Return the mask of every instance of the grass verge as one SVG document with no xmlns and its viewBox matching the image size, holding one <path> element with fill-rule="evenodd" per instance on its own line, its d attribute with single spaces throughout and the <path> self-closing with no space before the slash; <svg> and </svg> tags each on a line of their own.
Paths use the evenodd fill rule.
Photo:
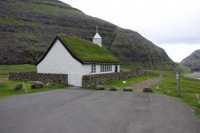
<svg viewBox="0 0 200 133">
<path fill-rule="evenodd" d="M 37 92 L 51 90 L 55 89 L 66 88 L 66 85 L 64 84 L 56 84 L 52 86 L 45 86 L 39 89 L 32 89 L 31 86 L 33 83 L 25 81 L 13 80 L 1 80 L 0 83 L 0 97 L 4 97 L 14 95 L 24 94 Z M 23 86 L 23 89 L 19 90 L 13 90 L 14 87 L 18 84 L 19 84 L 23 83 L 23 81 L 26 87 L 27 91 L 27 93 L 24 88 Z"/>
<path fill-rule="evenodd" d="M 28 64 L 25 64 L 21 65 L 0 65 L 0 76 L 4 76 L 4 77 L 9 75 L 9 72 L 23 72 L 32 71 L 36 71 L 36 66 Z"/>
<path fill-rule="evenodd" d="M 180 97 L 177 96 L 177 83 L 176 79 L 175 74 L 174 72 L 164 71 L 154 71 L 152 72 L 158 73 L 162 73 L 163 75 L 163 80 L 162 80 L 157 84 L 152 87 L 154 89 L 154 93 L 158 94 L 162 94 L 165 95 L 179 98 L 180 100 L 190 105 L 195 111 L 198 117 L 199 119 L 200 117 L 200 105 L 196 96 L 196 92 L 200 97 L 200 80 L 193 79 L 189 78 L 187 78 L 183 76 L 185 74 L 181 74 L 180 81 L 181 94 Z M 168 90 L 169 90 L 169 93 L 166 93 L 163 91 Z M 158 85 L 159 87 L 159 89 L 155 89 L 157 88 Z"/>
<path fill-rule="evenodd" d="M 66 85 L 64 84 L 56 84 L 52 86 L 44 86 L 43 88 L 37 89 L 32 89 L 31 86 L 34 83 L 25 81 L 17 80 L 8 80 L 9 72 L 23 72 L 32 71 L 36 71 L 36 66 L 27 64 L 23 64 L 25 65 L 0 65 L 0 97 L 4 97 L 14 95 L 24 94 L 37 92 L 51 90 L 55 89 L 66 88 Z M 23 83 L 23 81 L 27 89 L 27 93 L 24 88 L 21 90 L 14 91 L 13 88 L 17 85 Z"/>
</svg>

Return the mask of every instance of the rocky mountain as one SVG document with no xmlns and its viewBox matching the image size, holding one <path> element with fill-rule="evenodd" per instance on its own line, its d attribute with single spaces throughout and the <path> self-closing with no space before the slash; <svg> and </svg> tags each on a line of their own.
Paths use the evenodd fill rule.
<svg viewBox="0 0 200 133">
<path fill-rule="evenodd" d="M 34 64 L 39 59 L 50 44 L 54 37 L 58 34 L 63 33 L 69 35 L 71 35 L 92 41 L 92 39 L 95 33 L 96 24 L 99 28 L 99 33 L 103 39 L 103 46 L 109 50 L 117 57 L 118 57 L 123 64 L 138 67 L 142 67 L 154 69 L 169 69 L 173 68 L 175 64 L 168 56 L 164 50 L 155 45 L 151 42 L 143 37 L 138 33 L 134 31 L 123 29 L 113 24 L 98 18 L 92 17 L 85 14 L 81 11 L 72 7 L 69 5 L 64 3 L 57 0 L 1 0 L 0 3 L 0 48 L 0 64 L 16 64 L 29 63 Z"/>
<path fill-rule="evenodd" d="M 193 52 L 193 53 L 181 61 L 181 65 L 182 64 L 189 67 L 194 71 L 200 71 L 200 49 Z"/>
</svg>

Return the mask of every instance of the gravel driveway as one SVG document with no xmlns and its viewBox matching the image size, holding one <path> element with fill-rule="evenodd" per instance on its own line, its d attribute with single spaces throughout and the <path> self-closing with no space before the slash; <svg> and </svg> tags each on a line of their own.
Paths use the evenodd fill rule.
<svg viewBox="0 0 200 133">
<path fill-rule="evenodd" d="M 100 91 L 96 91 L 73 89 L 64 89 L 60 90 L 54 90 L 50 91 L 4 98 L 0 98 L 0 133 L 200 133 L 200 121 L 197 120 L 191 108 L 175 99 L 164 96 L 144 93 L 132 92 L 120 92 Z"/>
</svg>

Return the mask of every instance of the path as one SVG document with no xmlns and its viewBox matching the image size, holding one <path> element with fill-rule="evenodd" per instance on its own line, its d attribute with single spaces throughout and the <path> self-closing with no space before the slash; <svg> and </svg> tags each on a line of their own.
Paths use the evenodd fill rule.
<svg viewBox="0 0 200 133">
<path fill-rule="evenodd" d="M 96 91 L 72 89 L 64 89 L 60 90 L 55 90 L 30 94 L 9 97 L 0 99 L 0 133 L 200 133 L 200 122 L 197 120 L 190 107 L 171 98 L 166 96 L 156 95 L 147 93 L 129 92 Z"/>
<path fill-rule="evenodd" d="M 133 91 L 143 91 L 144 88 L 149 88 L 154 85 L 160 82 L 160 78 L 155 78 L 153 79 L 145 80 L 130 86 L 131 87 L 133 88 Z"/>
</svg>

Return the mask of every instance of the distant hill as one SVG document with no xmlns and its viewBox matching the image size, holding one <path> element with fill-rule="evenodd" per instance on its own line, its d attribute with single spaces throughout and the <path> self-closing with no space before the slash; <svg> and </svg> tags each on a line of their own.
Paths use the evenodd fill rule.
<svg viewBox="0 0 200 133">
<path fill-rule="evenodd" d="M 125 65 L 148 68 L 153 69 L 172 69 L 175 64 L 168 56 L 165 51 L 146 39 L 138 33 L 134 31 L 123 29 L 113 24 L 98 18 L 92 17 L 85 14 L 81 11 L 72 7 L 69 5 L 64 3 L 57 0 L 0 0 L 0 47 L 0 64 L 20 64 L 29 63 L 34 64 L 43 54 L 53 39 L 57 34 L 63 33 L 69 35 L 71 35 L 92 41 L 92 37 L 93 37 L 95 33 L 95 28 L 97 24 L 99 28 L 99 33 L 103 39 L 103 46 L 109 50 L 113 54 Z"/>
<path fill-rule="evenodd" d="M 181 65 L 182 64 L 189 67 L 194 71 L 200 71 L 200 49 L 193 52 L 193 53 L 181 61 Z"/>
</svg>

